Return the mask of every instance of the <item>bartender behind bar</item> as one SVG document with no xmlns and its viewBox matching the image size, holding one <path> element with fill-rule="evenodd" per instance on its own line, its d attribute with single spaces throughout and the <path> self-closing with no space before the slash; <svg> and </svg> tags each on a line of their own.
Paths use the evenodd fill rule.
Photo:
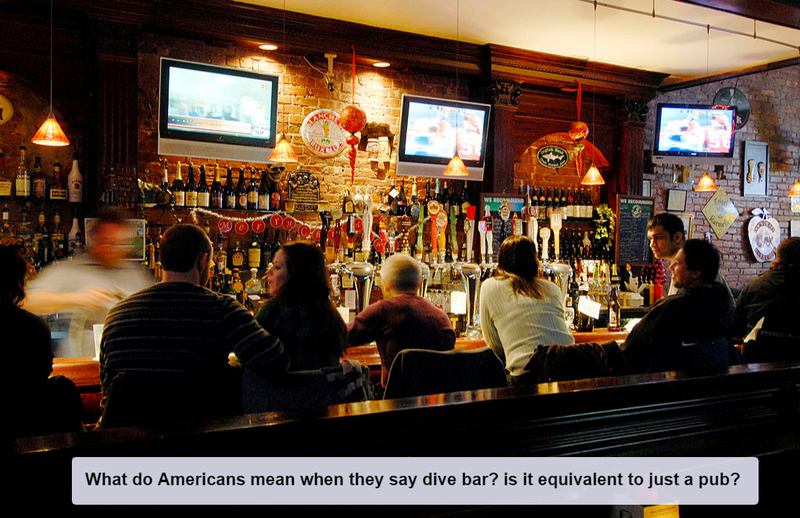
<svg viewBox="0 0 800 518">
<path fill-rule="evenodd" d="M 107 208 L 97 215 L 97 222 L 87 233 L 87 252 L 77 254 L 71 259 L 52 264 L 41 271 L 37 278 L 29 284 L 23 307 L 30 312 L 47 317 L 53 330 L 61 327 L 68 322 L 69 334 L 67 340 L 55 340 L 54 357 L 94 357 L 95 353 L 94 325 L 102 325 L 110 309 L 114 304 L 133 293 L 153 284 L 153 280 L 145 269 L 136 261 L 128 260 L 133 235 L 131 229 L 126 223 L 122 212 Z"/>
</svg>

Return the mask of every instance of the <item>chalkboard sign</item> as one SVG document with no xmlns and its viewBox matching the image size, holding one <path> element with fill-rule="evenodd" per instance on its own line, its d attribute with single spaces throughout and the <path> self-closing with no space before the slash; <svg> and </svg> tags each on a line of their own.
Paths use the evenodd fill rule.
<svg viewBox="0 0 800 518">
<path fill-rule="evenodd" d="M 655 202 L 653 198 L 637 196 L 617 195 L 617 212 L 618 218 L 616 229 L 617 254 L 616 259 L 617 264 L 623 267 L 627 264 L 636 265 L 645 265 L 651 263 L 649 241 L 647 235 L 647 226 L 654 213 Z"/>
<path fill-rule="evenodd" d="M 482 226 L 479 222 L 484 221 L 484 226 L 491 226 L 491 247 L 487 247 L 487 252 L 491 249 L 495 261 L 500 245 L 505 238 L 513 235 L 513 217 L 522 218 L 525 208 L 525 196 L 516 195 L 481 193 L 481 204 L 478 208 L 476 215 L 479 231 Z"/>
</svg>

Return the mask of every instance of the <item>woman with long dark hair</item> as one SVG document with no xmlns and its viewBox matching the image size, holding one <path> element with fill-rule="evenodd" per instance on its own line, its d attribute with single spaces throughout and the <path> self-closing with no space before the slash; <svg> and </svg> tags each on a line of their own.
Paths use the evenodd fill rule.
<svg viewBox="0 0 800 518">
<path fill-rule="evenodd" d="M 283 343 L 290 360 L 290 371 L 309 370 L 338 365 L 345 347 L 346 326 L 330 298 L 331 288 L 324 255 L 321 249 L 313 243 L 299 241 L 284 245 L 276 254 L 267 278 L 270 298 L 258 313 L 257 320 L 269 333 L 278 337 Z"/>
<path fill-rule="evenodd" d="M 566 324 L 561 291 L 554 283 L 538 277 L 539 268 L 536 247 L 533 241 L 525 236 L 513 236 L 504 240 L 498 251 L 498 267 L 494 276 L 483 283 L 480 290 L 480 309 L 481 325 L 485 341 L 505 363 L 512 384 L 514 377 L 524 374 L 524 368 L 538 345 L 569 345 L 575 342 Z"/>
</svg>

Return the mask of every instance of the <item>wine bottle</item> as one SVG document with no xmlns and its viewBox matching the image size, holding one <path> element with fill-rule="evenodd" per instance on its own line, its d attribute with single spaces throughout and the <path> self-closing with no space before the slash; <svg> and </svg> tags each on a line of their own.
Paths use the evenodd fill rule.
<svg viewBox="0 0 800 518">
<path fill-rule="evenodd" d="M 53 228 L 51 232 L 51 236 L 53 252 L 53 259 L 60 259 L 64 257 L 66 251 L 63 231 L 61 227 L 61 214 L 57 209 L 54 215 L 54 219 Z"/>
<path fill-rule="evenodd" d="M 247 195 L 248 191 L 244 168 L 239 168 L 239 177 L 237 186 L 236 197 L 236 208 L 240 210 L 247 210 Z"/>
<path fill-rule="evenodd" d="M 176 175 L 173 181 L 172 188 L 172 193 L 174 200 L 174 205 L 177 207 L 186 207 L 186 199 L 185 186 L 182 178 L 181 169 L 181 162 L 178 160 L 176 170 Z"/>
<path fill-rule="evenodd" d="M 609 313 L 608 320 L 608 330 L 615 332 L 622 330 L 621 315 L 621 307 L 619 293 L 619 279 L 617 269 L 617 264 L 612 264 L 611 288 L 609 293 L 608 306 Z"/>
<path fill-rule="evenodd" d="M 42 201 L 47 198 L 47 181 L 44 173 L 42 169 L 41 157 L 37 156 L 35 159 L 33 171 L 31 177 L 31 192 L 33 200 Z"/>
<path fill-rule="evenodd" d="M 224 207 L 224 191 L 221 182 L 218 163 L 215 167 L 215 176 L 211 186 L 209 203 L 212 208 L 220 209 Z"/>
<path fill-rule="evenodd" d="M 210 205 L 210 190 L 207 182 L 206 173 L 204 165 L 201 165 L 199 175 L 199 179 L 197 187 L 197 207 L 208 208 Z"/>
<path fill-rule="evenodd" d="M 257 233 L 253 232 L 252 235 L 252 239 L 248 248 L 247 259 L 248 264 L 251 269 L 253 268 L 257 269 L 261 267 L 262 251 L 261 245 L 259 241 L 259 237 Z"/>
<path fill-rule="evenodd" d="M 26 166 L 26 147 L 23 146 L 19 148 L 20 155 L 20 159 L 16 174 L 15 184 L 16 190 L 16 197 L 22 199 L 28 199 L 31 195 L 31 178 Z"/>
<path fill-rule="evenodd" d="M 44 221 L 44 210 L 40 214 L 40 235 L 37 248 L 37 262 L 40 269 L 50 263 L 54 259 L 53 243 L 51 238 L 51 234 Z"/>
<path fill-rule="evenodd" d="M 398 214 L 400 216 L 404 216 L 407 214 L 408 202 L 405 192 L 404 185 L 404 180 L 402 180 L 400 190 L 396 199 Z"/>
<path fill-rule="evenodd" d="M 2 177 L 2 175 L 5 170 L 6 163 L 5 162 L 5 153 L 0 149 L 0 197 L 6 198 L 11 196 L 12 188 L 12 184 L 11 180 Z"/>
<path fill-rule="evenodd" d="M 261 179 L 260 184 L 257 191 L 258 195 L 258 209 L 264 211 L 269 209 L 269 188 L 268 169 L 263 169 L 261 175 Z"/>
<path fill-rule="evenodd" d="M 270 200 L 269 209 L 272 211 L 279 211 L 281 206 L 281 193 L 277 181 L 273 180 L 270 186 L 270 194 L 269 192 Z"/>
<path fill-rule="evenodd" d="M 190 162 L 187 173 L 188 179 L 185 189 L 185 206 L 188 208 L 192 208 L 197 207 L 197 187 L 195 182 L 194 167 Z"/>
<path fill-rule="evenodd" d="M 395 181 L 396 180 L 392 179 L 390 189 L 388 195 L 389 201 L 388 206 L 389 204 L 389 215 L 398 215 L 398 204 L 397 197 L 398 193 L 395 186 Z"/>
<path fill-rule="evenodd" d="M 223 194 L 224 198 L 224 208 L 229 209 L 236 209 L 236 189 L 233 178 L 232 169 L 229 165 L 227 171 L 227 175 L 226 182 L 224 188 Z"/>
</svg>

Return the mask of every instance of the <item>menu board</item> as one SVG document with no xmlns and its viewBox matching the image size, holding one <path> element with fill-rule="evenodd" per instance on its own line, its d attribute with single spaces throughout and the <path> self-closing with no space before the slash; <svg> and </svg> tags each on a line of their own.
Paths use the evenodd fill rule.
<svg viewBox="0 0 800 518">
<path fill-rule="evenodd" d="M 655 198 L 637 196 L 617 195 L 617 211 L 618 218 L 616 229 L 617 256 L 616 260 L 617 264 L 623 267 L 627 264 L 636 265 L 645 265 L 651 263 L 649 243 L 647 235 L 647 225 L 654 214 Z"/>
<path fill-rule="evenodd" d="M 513 235 L 513 217 L 522 218 L 525 208 L 525 197 L 517 195 L 481 193 L 481 204 L 476 215 L 478 222 L 483 220 L 485 225 L 491 227 L 492 231 L 491 248 L 495 259 L 500 245 L 505 238 Z M 479 229 L 482 227 L 479 222 Z"/>
</svg>

